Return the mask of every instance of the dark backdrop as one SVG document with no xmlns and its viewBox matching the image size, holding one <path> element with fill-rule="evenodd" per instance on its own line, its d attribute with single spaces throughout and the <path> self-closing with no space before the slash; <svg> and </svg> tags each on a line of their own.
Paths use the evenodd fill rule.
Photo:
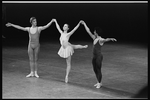
<svg viewBox="0 0 150 100">
<path fill-rule="evenodd" d="M 113 37 L 117 39 L 118 41 L 123 42 L 127 42 L 142 43 L 147 44 L 148 40 L 148 4 L 130 3 L 132 4 L 113 4 L 115 3 L 109 4 L 96 3 L 92 4 L 93 3 L 87 4 L 75 4 L 77 3 L 69 4 L 53 4 L 55 3 L 47 4 L 25 4 L 21 3 L 23 4 L 1 4 L 6 8 L 4 11 L 2 15 L 3 24 L 2 33 L 6 38 L 8 40 L 17 41 L 19 44 L 18 39 L 20 41 L 24 41 L 28 42 L 29 36 L 28 38 L 28 33 L 11 27 L 8 28 L 4 25 L 8 22 L 19 25 L 24 27 L 31 26 L 30 22 L 29 21 L 30 17 L 34 16 L 37 18 L 38 26 L 42 26 L 47 24 L 52 18 L 56 18 L 62 30 L 63 25 L 68 22 L 71 31 L 77 24 L 81 19 L 84 20 L 89 27 L 93 33 L 94 27 L 98 26 L 102 28 L 103 32 L 101 36 L 105 38 L 109 37 Z M 40 42 L 44 42 L 44 41 L 48 42 L 52 40 L 57 41 L 59 41 L 59 37 L 60 35 L 57 30 L 55 24 L 53 23 L 49 28 L 41 32 Z M 77 31 L 71 36 L 70 41 L 91 41 L 92 43 L 92 40 L 85 30 L 82 24 Z"/>
</svg>

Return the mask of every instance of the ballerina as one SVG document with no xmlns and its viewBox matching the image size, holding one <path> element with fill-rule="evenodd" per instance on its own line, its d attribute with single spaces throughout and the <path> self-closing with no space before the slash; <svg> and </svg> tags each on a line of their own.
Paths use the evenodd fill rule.
<svg viewBox="0 0 150 100">
<path fill-rule="evenodd" d="M 74 49 L 79 49 L 86 48 L 89 46 L 87 45 L 83 45 L 85 46 L 81 45 L 75 45 L 70 43 L 69 40 L 70 36 L 76 31 L 82 21 L 80 21 L 77 25 L 72 31 L 68 32 L 69 29 L 68 24 L 64 24 L 63 29 L 63 31 L 61 30 L 59 25 L 58 24 L 56 19 L 54 19 L 55 24 L 56 22 L 56 27 L 61 35 L 60 38 L 60 42 L 61 46 L 58 52 L 58 55 L 61 57 L 66 59 L 67 66 L 66 71 L 65 82 L 68 83 L 68 76 L 71 69 L 71 56 L 73 55 L 74 51 Z"/>
</svg>

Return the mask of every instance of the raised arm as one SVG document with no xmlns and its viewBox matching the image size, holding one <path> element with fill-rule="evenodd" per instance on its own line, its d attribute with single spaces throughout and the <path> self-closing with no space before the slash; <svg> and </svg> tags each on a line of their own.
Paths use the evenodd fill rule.
<svg viewBox="0 0 150 100">
<path fill-rule="evenodd" d="M 73 30 L 68 33 L 70 35 L 71 35 L 77 30 L 80 25 L 80 23 L 83 21 L 80 21 Z"/>
<path fill-rule="evenodd" d="M 91 37 L 94 41 L 95 37 L 94 35 L 93 35 L 88 27 L 84 21 L 82 22 L 87 32 Z"/>
<path fill-rule="evenodd" d="M 56 27 L 61 35 L 62 31 L 63 32 L 60 28 L 59 24 L 58 24 L 56 19 L 54 19 L 55 25 L 56 23 Z"/>
<path fill-rule="evenodd" d="M 43 26 L 39 26 L 39 30 L 44 30 L 50 26 L 54 21 L 54 19 L 52 19 L 47 25 Z"/>
<path fill-rule="evenodd" d="M 7 23 L 6 26 L 8 27 L 12 26 L 13 27 L 24 31 L 28 31 L 28 27 L 21 27 L 21 26 L 10 23 Z"/>
</svg>

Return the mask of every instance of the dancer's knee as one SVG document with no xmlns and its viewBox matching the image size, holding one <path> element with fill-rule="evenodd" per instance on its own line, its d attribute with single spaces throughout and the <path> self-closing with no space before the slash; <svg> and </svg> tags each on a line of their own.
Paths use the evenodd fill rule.
<svg viewBox="0 0 150 100">
<path fill-rule="evenodd" d="M 33 57 L 29 57 L 30 62 L 33 62 L 34 61 Z"/>
<path fill-rule="evenodd" d="M 71 67 L 71 65 L 69 61 L 67 64 L 67 69 L 68 71 Z"/>
<path fill-rule="evenodd" d="M 72 66 L 71 65 L 70 63 L 67 63 L 67 67 L 68 69 Z"/>
<path fill-rule="evenodd" d="M 38 61 L 38 57 L 35 57 L 34 61 L 37 62 Z"/>
</svg>

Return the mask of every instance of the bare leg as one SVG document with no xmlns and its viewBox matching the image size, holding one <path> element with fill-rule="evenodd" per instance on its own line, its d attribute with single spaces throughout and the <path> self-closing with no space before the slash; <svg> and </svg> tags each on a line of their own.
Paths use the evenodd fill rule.
<svg viewBox="0 0 150 100">
<path fill-rule="evenodd" d="M 30 70 L 31 70 L 30 74 L 25 77 L 35 76 L 34 75 L 34 65 L 33 58 L 34 60 L 33 55 L 33 50 L 29 45 L 28 49 L 28 53 L 30 62 Z"/>
<path fill-rule="evenodd" d="M 83 45 L 85 46 L 81 45 L 73 45 L 71 46 L 75 49 L 79 49 L 86 48 L 89 46 L 87 45 Z"/>
<path fill-rule="evenodd" d="M 34 58 L 35 70 L 35 77 L 39 78 L 38 73 L 37 75 L 37 70 L 38 68 L 37 67 L 38 55 L 40 47 L 39 45 L 38 47 L 36 47 L 34 51 L 35 55 L 34 54 L 35 60 Z"/>
<path fill-rule="evenodd" d="M 70 55 L 67 59 L 66 57 L 67 66 L 66 73 L 65 82 L 68 83 L 68 77 L 71 67 L 71 57 Z"/>
</svg>

